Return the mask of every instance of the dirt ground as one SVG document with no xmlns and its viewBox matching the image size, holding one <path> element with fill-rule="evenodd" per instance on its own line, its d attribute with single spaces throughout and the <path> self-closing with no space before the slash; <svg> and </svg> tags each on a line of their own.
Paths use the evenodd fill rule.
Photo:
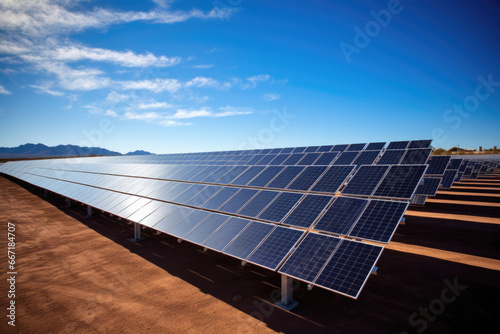
<svg viewBox="0 0 500 334">
<path fill-rule="evenodd" d="M 460 182 L 457 187 L 437 195 L 435 200 L 422 207 L 411 206 L 406 215 L 406 223 L 400 226 L 378 262 L 378 274 L 370 278 L 357 301 L 320 288 L 308 290 L 305 283 L 296 283 L 294 296 L 300 305 L 290 312 L 274 307 L 272 301 L 279 295 L 280 275 L 249 264 L 243 268 L 238 260 L 209 251 L 205 253 L 200 247 L 163 235 L 155 235 L 152 230 L 143 230 L 147 239 L 138 244 L 129 240 L 133 233 L 132 226 L 106 215 L 85 219 L 86 209 L 82 206 L 66 208 L 64 199 L 53 194 L 44 199 L 42 191 L 0 176 L 0 230 L 1 310 L 0 333 L 347 333 L 500 333 L 500 178 L 500 174 L 495 178 Z M 16 259 L 16 327 L 8 326 L 7 309 L 8 305 L 7 222 L 15 223 Z"/>
</svg>

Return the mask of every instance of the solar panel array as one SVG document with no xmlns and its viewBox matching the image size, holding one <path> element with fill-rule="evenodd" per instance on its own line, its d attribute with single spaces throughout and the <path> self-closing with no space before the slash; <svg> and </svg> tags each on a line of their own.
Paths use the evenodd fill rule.
<svg viewBox="0 0 500 334">
<path fill-rule="evenodd" d="M 1 172 L 98 209 L 201 246 L 342 294 L 353 298 L 357 298 L 384 247 L 364 241 L 388 244 L 427 168 L 426 162 L 431 152 L 430 141 L 391 142 L 387 150 L 383 150 L 385 143 L 359 144 L 160 155 L 156 156 L 105 157 L 9 162 L 0 166 Z M 389 161 L 389 155 L 401 157 Z"/>
</svg>

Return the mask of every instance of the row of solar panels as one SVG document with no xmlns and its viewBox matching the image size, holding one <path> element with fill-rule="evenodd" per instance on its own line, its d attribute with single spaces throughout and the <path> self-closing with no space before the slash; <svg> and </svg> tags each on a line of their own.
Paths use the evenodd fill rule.
<svg viewBox="0 0 500 334">
<path fill-rule="evenodd" d="M 296 228 L 208 211 L 130 194 L 62 180 L 11 170 L 10 174 L 35 185 L 119 216 L 177 237 L 272 270 L 279 268 L 279 272 L 315 285 L 352 297 L 356 299 L 384 247 L 328 235 L 310 232 Z M 357 224 L 361 232 L 363 223 L 372 221 L 367 213 L 363 216 L 361 212 L 370 212 L 370 215 L 386 214 L 388 208 L 383 205 L 396 205 L 394 202 L 338 197 L 331 203 L 344 210 L 330 210 L 330 215 L 350 215 L 354 227 L 348 228 L 345 218 L 341 220 L 344 230 L 354 231 Z M 266 211 L 274 217 L 281 215 L 285 212 L 281 204 L 286 204 L 291 196 L 303 196 L 295 193 L 283 193 L 275 194 L 276 199 L 269 204 L 276 203 L 276 210 Z M 332 196 L 319 196 L 324 202 L 333 200 Z M 299 204 L 317 202 L 308 200 L 306 194 L 304 200 Z M 293 210 L 301 215 L 311 211 L 305 210 Z M 402 215 L 407 204 L 401 204 L 400 213 Z M 130 191 L 141 188 L 133 185 Z M 345 211 L 346 207 L 357 208 Z M 312 210 L 319 211 L 313 204 Z M 279 198 L 287 199 L 278 203 Z M 88 174 L 99 177 L 104 175 Z M 239 189 L 243 191 L 252 189 Z"/>
</svg>

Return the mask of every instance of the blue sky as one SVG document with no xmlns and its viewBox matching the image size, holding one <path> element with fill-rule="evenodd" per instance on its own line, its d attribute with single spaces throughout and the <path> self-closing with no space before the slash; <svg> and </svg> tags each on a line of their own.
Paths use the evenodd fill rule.
<svg viewBox="0 0 500 334">
<path fill-rule="evenodd" d="M 499 57 L 500 5 L 492 1 L 269 1 L 222 0 L 210 1 L 71 1 L 67 0 L 11 1 L 1 0 L 0 8 L 0 146 L 12 147 L 29 142 L 49 145 L 72 144 L 103 147 L 123 153 L 138 149 L 159 153 L 203 151 L 266 147 L 300 146 L 433 138 L 435 147 L 489 147 L 500 144 L 500 72 Z"/>
</svg>

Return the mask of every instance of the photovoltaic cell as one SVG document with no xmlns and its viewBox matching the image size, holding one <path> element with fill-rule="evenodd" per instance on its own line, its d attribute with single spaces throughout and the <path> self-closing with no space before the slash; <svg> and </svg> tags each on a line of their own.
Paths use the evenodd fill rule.
<svg viewBox="0 0 500 334">
<path fill-rule="evenodd" d="M 268 164 L 271 165 L 280 165 L 291 155 L 289 154 L 279 154 L 274 157 L 274 159 Z"/>
<path fill-rule="evenodd" d="M 296 164 L 299 165 L 313 165 L 315 161 L 319 158 L 321 154 L 319 153 L 306 153 L 306 155 Z"/>
<path fill-rule="evenodd" d="M 228 187 L 224 187 L 206 202 L 202 205 L 203 208 L 215 210 L 219 208 L 222 205 L 230 198 L 239 190 L 238 188 Z"/>
<path fill-rule="evenodd" d="M 195 209 L 179 206 L 156 224 L 152 226 L 155 229 L 166 233 L 173 227 L 178 223 L 185 217 Z"/>
<path fill-rule="evenodd" d="M 229 216 L 218 214 L 213 212 L 212 214 L 185 236 L 184 239 L 197 244 L 200 244 L 216 231 L 229 217 Z"/>
<path fill-rule="evenodd" d="M 283 218 L 297 203 L 303 195 L 302 194 L 294 193 L 282 192 L 258 217 L 258 218 L 275 222 L 280 222 Z"/>
<path fill-rule="evenodd" d="M 291 154 L 282 164 L 283 165 L 296 165 L 305 155 L 306 154 L 298 153 L 293 153 L 295 154 Z"/>
<path fill-rule="evenodd" d="M 373 143 L 369 143 L 366 148 L 366 150 L 382 150 L 384 147 L 386 143 L 384 142 L 377 142 Z"/>
<path fill-rule="evenodd" d="M 200 206 L 208 200 L 215 194 L 221 190 L 223 188 L 220 186 L 214 186 L 210 185 L 208 186 L 207 186 L 200 192 L 195 196 L 190 199 L 187 203 L 188 205 L 199 206 Z"/>
<path fill-rule="evenodd" d="M 460 165 L 461 165 L 462 159 L 453 159 L 452 158 L 451 163 L 448 167 L 448 169 L 459 169 Z"/>
<path fill-rule="evenodd" d="M 377 261 L 383 249 L 382 247 L 348 240 L 343 240 L 336 251 L 314 283 L 314 285 L 320 286 L 352 297 L 357 298 L 366 281 Z"/>
<path fill-rule="evenodd" d="M 241 174 L 250 167 L 246 166 L 235 166 L 226 173 L 216 180 L 214 180 L 214 183 L 225 184 L 229 184 Z"/>
<path fill-rule="evenodd" d="M 330 193 L 336 193 L 345 180 L 350 174 L 353 170 L 355 166 L 331 166 L 321 177 L 313 187 L 311 191 Z"/>
<path fill-rule="evenodd" d="M 429 148 L 431 144 L 432 140 L 417 140 L 415 141 L 411 141 L 408 148 L 410 149 L 419 148 Z"/>
<path fill-rule="evenodd" d="M 350 165 L 355 159 L 359 153 L 360 152 L 354 151 L 350 151 L 352 152 L 347 151 L 342 153 L 341 153 L 339 157 L 333 162 L 333 165 Z"/>
<path fill-rule="evenodd" d="M 272 188 L 285 189 L 288 184 L 299 174 L 303 171 L 305 167 L 303 166 L 288 166 L 278 174 L 267 186 L 268 188 Z"/>
<path fill-rule="evenodd" d="M 426 169 L 427 165 L 405 165 L 403 166 L 392 166 L 373 195 L 375 196 L 406 199 L 410 199 L 418 185 Z"/>
<path fill-rule="evenodd" d="M 305 191 L 311 188 L 311 186 L 315 183 L 319 176 L 323 174 L 323 172 L 328 168 L 325 166 L 309 166 L 286 188 L 288 189 L 297 190 L 301 190 Z"/>
<path fill-rule="evenodd" d="M 431 149 L 410 149 L 412 150 L 407 150 L 407 151 L 400 162 L 400 164 L 425 164 L 432 151 Z"/>
<path fill-rule="evenodd" d="M 167 232 L 171 235 L 181 238 L 184 236 L 205 219 L 210 215 L 210 212 L 199 210 L 194 210 L 171 229 Z"/>
<path fill-rule="evenodd" d="M 263 187 L 268 184 L 271 180 L 275 178 L 277 174 L 281 172 L 285 167 L 283 166 L 269 166 L 263 171 L 248 184 L 250 186 L 259 187 Z"/>
<path fill-rule="evenodd" d="M 326 207 L 333 197 L 332 196 L 314 195 L 306 195 L 303 199 L 291 213 L 284 221 L 283 223 L 286 224 L 300 227 L 309 228 L 314 222 L 319 215 Z"/>
<path fill-rule="evenodd" d="M 366 207 L 369 201 L 364 199 L 344 197 L 337 197 L 332 204 L 314 227 L 315 230 L 323 231 L 341 235 L 347 235 Z"/>
<path fill-rule="evenodd" d="M 337 151 L 342 152 L 346 150 L 349 145 L 347 144 L 338 144 L 333 147 L 331 151 Z"/>
<path fill-rule="evenodd" d="M 369 165 L 373 164 L 373 163 L 379 155 L 381 151 L 362 151 L 352 164 L 355 165 Z"/>
<path fill-rule="evenodd" d="M 219 211 L 231 213 L 235 213 L 239 211 L 258 191 L 259 190 L 253 189 L 240 189 L 237 193 L 220 208 Z"/>
<path fill-rule="evenodd" d="M 423 180 L 423 184 L 420 184 L 417 189 L 415 194 L 420 195 L 431 196 L 435 196 L 441 182 L 441 178 L 432 178 L 424 177 Z"/>
<path fill-rule="evenodd" d="M 258 165 L 269 165 L 269 164 L 275 157 L 275 155 L 273 154 L 267 154 L 260 160 L 255 164 Z"/>
<path fill-rule="evenodd" d="M 445 189 L 448 189 L 452 187 L 454 180 L 458 171 L 456 170 L 446 170 L 441 182 L 441 186 Z"/>
<path fill-rule="evenodd" d="M 432 156 L 429 161 L 428 164 L 429 166 L 426 172 L 426 175 L 443 175 L 451 159 L 451 156 Z"/>
<path fill-rule="evenodd" d="M 252 252 L 260 243 L 271 231 L 276 226 L 273 224 L 268 224 L 252 221 L 248 227 L 236 238 L 224 249 L 223 253 L 230 255 L 243 260 L 247 258 Z"/>
<path fill-rule="evenodd" d="M 314 162 L 314 165 L 330 165 L 335 158 L 337 157 L 338 153 L 332 152 L 324 152 L 326 153 L 322 153 L 320 157 Z"/>
<path fill-rule="evenodd" d="M 279 265 L 297 242 L 304 234 L 306 232 L 281 226 L 277 226 L 259 247 L 251 255 L 247 260 L 247 261 L 274 271 Z"/>
<path fill-rule="evenodd" d="M 346 187 L 342 190 L 342 194 L 361 195 L 368 196 L 372 195 L 378 184 L 380 183 L 390 166 L 380 165 L 364 165 L 366 166 L 361 166 L 351 180 L 347 183 Z"/>
<path fill-rule="evenodd" d="M 389 164 L 399 164 L 401 160 L 406 152 L 406 150 L 386 150 L 381 157 L 377 163 L 378 165 Z"/>
<path fill-rule="evenodd" d="M 401 149 L 405 149 L 408 147 L 409 143 L 409 141 L 398 141 L 396 142 L 392 142 L 388 144 L 387 150 Z"/>
<path fill-rule="evenodd" d="M 408 206 L 408 202 L 398 202 L 378 200 L 372 200 L 367 207 L 357 222 L 349 235 L 354 237 L 387 243 L 389 242 L 402 217 Z"/>
<path fill-rule="evenodd" d="M 232 180 L 231 184 L 236 185 L 246 185 L 255 177 L 265 169 L 265 167 L 263 166 L 252 166 L 254 167 L 250 167 L 233 181 Z"/>
<path fill-rule="evenodd" d="M 363 150 L 366 145 L 366 143 L 360 143 L 358 144 L 350 144 L 348 148 L 347 147 L 347 151 L 359 151 Z"/>
<path fill-rule="evenodd" d="M 270 191 L 262 190 L 239 211 L 238 214 L 251 217 L 257 217 L 261 211 L 265 208 L 278 196 L 279 192 L 277 191 Z"/>
<path fill-rule="evenodd" d="M 206 247 L 217 251 L 221 251 L 247 226 L 250 222 L 249 220 L 233 217 L 232 217 L 224 223 L 221 227 L 206 240 L 201 244 Z"/>
<path fill-rule="evenodd" d="M 331 255 L 338 245 L 341 239 L 334 237 L 313 233 L 309 233 L 285 262 L 279 271 L 279 273 L 287 275 L 306 282 L 312 283 L 320 270 Z"/>
</svg>

